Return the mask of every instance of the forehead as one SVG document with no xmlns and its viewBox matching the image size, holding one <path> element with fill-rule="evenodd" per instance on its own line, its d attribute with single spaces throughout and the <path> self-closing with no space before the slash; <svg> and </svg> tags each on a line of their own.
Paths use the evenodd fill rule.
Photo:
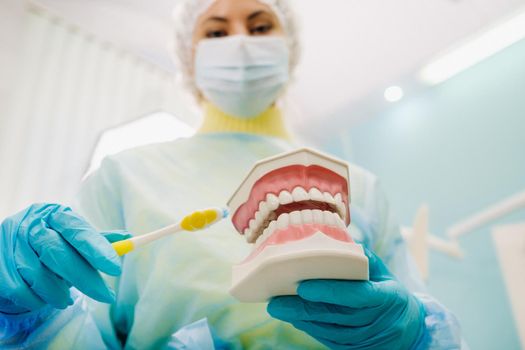
<svg viewBox="0 0 525 350">
<path fill-rule="evenodd" d="M 216 0 L 200 15 L 197 23 L 202 23 L 211 17 L 232 18 L 241 17 L 244 19 L 251 14 L 257 11 L 264 11 L 269 13 L 276 18 L 276 15 L 270 7 L 266 4 L 257 0 Z"/>
</svg>

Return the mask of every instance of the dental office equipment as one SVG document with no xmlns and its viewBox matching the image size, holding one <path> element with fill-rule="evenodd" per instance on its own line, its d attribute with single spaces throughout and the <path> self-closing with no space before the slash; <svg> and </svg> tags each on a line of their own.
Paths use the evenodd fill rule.
<svg viewBox="0 0 525 350">
<path fill-rule="evenodd" d="M 349 171 L 347 163 L 310 149 L 304 148 L 258 161 L 228 203 L 232 213 L 232 221 L 238 232 L 244 235 L 248 243 L 255 244 L 252 253 L 242 262 L 233 267 L 232 286 L 230 293 L 239 300 L 245 302 L 263 302 L 276 295 L 295 295 L 298 282 L 309 279 L 317 279 L 368 280 L 368 260 L 361 245 L 354 242 L 347 228 L 350 223 L 350 194 Z"/>
</svg>

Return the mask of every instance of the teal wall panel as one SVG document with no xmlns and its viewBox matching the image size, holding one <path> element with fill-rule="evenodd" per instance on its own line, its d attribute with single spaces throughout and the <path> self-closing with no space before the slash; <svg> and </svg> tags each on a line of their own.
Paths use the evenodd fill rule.
<svg viewBox="0 0 525 350">
<path fill-rule="evenodd" d="M 323 148 L 341 156 L 350 156 L 350 160 L 374 172 L 381 178 L 394 210 L 402 223 L 410 224 L 419 205 L 426 202 L 430 208 L 430 229 L 432 233 L 443 236 L 448 226 L 517 192 L 525 191 L 525 39 L 442 84 L 410 96 L 395 104 L 391 104 L 382 112 L 356 125 Z M 461 238 L 460 243 L 466 254 L 464 260 L 455 260 L 433 251 L 430 256 L 431 274 L 428 284 L 430 291 L 457 314 L 462 323 L 465 337 L 472 349 L 519 349 L 519 342 L 510 306 L 488 226 Z M 525 209 L 497 222 L 525 222 Z"/>
</svg>

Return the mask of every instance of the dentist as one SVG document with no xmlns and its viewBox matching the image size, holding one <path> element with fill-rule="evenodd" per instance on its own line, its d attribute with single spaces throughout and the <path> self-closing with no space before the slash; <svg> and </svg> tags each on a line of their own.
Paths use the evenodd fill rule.
<svg viewBox="0 0 525 350">
<path fill-rule="evenodd" d="M 129 232 L 139 235 L 171 223 L 189 210 L 224 202 L 251 165 L 261 158 L 292 149 L 293 145 L 277 102 L 283 93 L 299 57 L 297 33 L 292 11 L 285 0 L 182 0 L 176 17 L 175 50 L 186 85 L 202 106 L 203 123 L 195 137 L 137 148 L 106 159 L 99 170 L 86 180 L 72 209 L 58 204 L 36 204 L 2 222 L 0 230 L 0 349 L 36 348 L 57 349 L 133 349 L 166 348 L 189 349 L 227 348 L 240 349 L 310 349 L 327 347 L 337 349 L 456 349 L 461 344 L 458 324 L 454 316 L 425 292 L 375 177 L 357 166 L 351 166 L 353 236 L 365 245 L 370 262 L 370 281 L 346 281 L 314 280 L 302 282 L 298 287 L 298 296 L 279 296 L 264 304 L 241 304 L 228 295 L 231 266 L 248 254 L 249 248 L 226 221 L 196 235 L 179 235 L 154 243 L 120 259 L 109 243 L 129 237 Z"/>
</svg>

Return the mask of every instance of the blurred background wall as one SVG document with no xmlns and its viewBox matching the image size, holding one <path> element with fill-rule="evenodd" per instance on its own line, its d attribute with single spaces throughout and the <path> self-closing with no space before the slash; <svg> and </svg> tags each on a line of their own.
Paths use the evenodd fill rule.
<svg viewBox="0 0 525 350">
<path fill-rule="evenodd" d="M 430 210 L 430 232 L 445 238 L 445 230 L 454 223 L 519 192 L 525 191 L 525 39 L 440 85 L 404 99 L 382 112 L 355 125 L 324 145 L 327 149 L 369 169 L 378 175 L 387 191 L 393 208 L 402 223 L 409 223 L 422 203 L 428 203 Z M 456 312 L 462 322 L 466 338 L 473 349 L 520 349 L 517 332 L 491 236 L 492 224 L 460 238 L 460 243 L 465 252 L 463 260 L 455 260 L 435 252 L 431 252 L 429 287 L 433 294 Z M 525 208 L 497 221 L 494 225 L 510 222 L 525 222 Z M 524 279 L 522 272 L 516 278 Z"/>
<path fill-rule="evenodd" d="M 6 29 L 0 35 L 5 37 L 1 49 L 3 55 L 8 54 L 1 67 L 6 73 L 0 81 L 3 112 L 0 119 L 0 162 L 2 170 L 0 177 L 0 217 L 38 201 L 67 202 L 72 198 L 88 165 L 97 140 L 103 130 L 138 118 L 158 110 L 170 111 L 184 117 L 190 116 L 187 103 L 181 103 L 174 90 L 173 75 L 125 50 L 103 40 L 50 12 L 35 5 L 16 0 L 3 0 L 0 4 L 1 12 L 0 25 Z"/>
<path fill-rule="evenodd" d="M 0 117 L 5 116 L 5 112 L 7 108 L 7 102 L 11 97 L 11 91 L 13 86 L 13 82 L 16 78 L 15 71 L 13 68 L 16 64 L 19 54 L 20 41 L 17 34 L 21 32 L 22 28 L 21 18 L 23 17 L 24 9 L 24 3 L 20 1 L 10 0 L 5 0 L 0 5 L 0 77 L 3 77 L 0 80 Z"/>
</svg>

